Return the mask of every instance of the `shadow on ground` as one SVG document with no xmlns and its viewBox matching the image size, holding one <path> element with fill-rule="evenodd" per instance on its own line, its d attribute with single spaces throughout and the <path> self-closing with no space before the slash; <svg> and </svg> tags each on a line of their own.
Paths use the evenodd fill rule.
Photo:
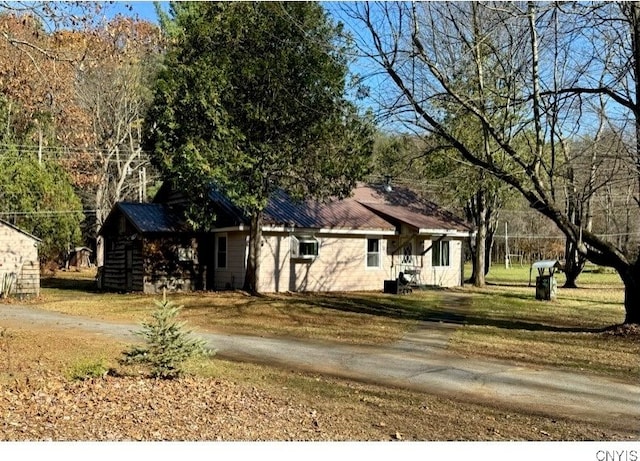
<svg viewBox="0 0 640 461">
<path fill-rule="evenodd" d="M 607 328 L 591 328 L 551 325 L 516 319 L 500 319 L 475 316 L 470 312 L 470 297 L 460 296 L 445 290 L 436 290 L 443 293 L 441 299 L 433 306 L 426 305 L 431 301 L 412 295 L 403 296 L 393 295 L 381 295 L 371 296 L 359 294 L 293 294 L 289 300 L 280 298 L 279 301 L 298 305 L 302 302 L 314 306 L 329 309 L 362 314 L 381 316 L 397 319 L 433 322 L 455 325 L 464 325 L 487 326 L 510 330 L 540 331 L 574 333 L 601 333 Z"/>
<path fill-rule="evenodd" d="M 69 290 L 87 292 L 98 292 L 96 282 L 93 278 L 75 278 L 52 276 L 41 277 L 41 288 L 46 288 L 64 290 Z"/>
</svg>

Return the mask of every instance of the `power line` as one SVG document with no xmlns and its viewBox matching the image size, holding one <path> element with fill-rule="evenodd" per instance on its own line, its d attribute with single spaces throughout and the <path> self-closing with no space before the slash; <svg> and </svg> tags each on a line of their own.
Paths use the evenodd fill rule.
<svg viewBox="0 0 640 461">
<path fill-rule="evenodd" d="M 508 237 L 510 239 L 529 239 L 552 240 L 558 240 L 567 238 L 564 235 L 552 236 L 530 235 L 524 234 L 509 234 Z M 596 233 L 594 235 L 600 238 L 614 237 L 635 236 L 640 236 L 640 232 L 633 233 L 612 233 L 602 234 Z M 495 235 L 494 240 L 500 239 L 504 239 L 506 235 Z"/>
<path fill-rule="evenodd" d="M 94 214 L 99 211 L 95 209 L 84 209 L 82 210 L 49 210 L 27 211 L 14 211 L 0 212 L 0 216 L 18 216 L 41 215 L 51 215 L 74 214 L 80 213 L 87 214 Z"/>
</svg>

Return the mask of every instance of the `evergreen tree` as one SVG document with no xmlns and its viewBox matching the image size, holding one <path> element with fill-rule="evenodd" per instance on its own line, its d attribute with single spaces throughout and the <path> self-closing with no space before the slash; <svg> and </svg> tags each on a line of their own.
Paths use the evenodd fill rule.
<svg viewBox="0 0 640 461">
<path fill-rule="evenodd" d="M 173 44 L 157 81 L 154 102 L 148 116 L 146 149 L 151 152 L 167 179 L 196 198 L 205 198 L 208 188 L 215 184 L 250 217 L 251 229 L 244 289 L 253 293 L 258 292 L 258 267 L 263 211 L 270 197 L 280 188 L 296 198 L 346 196 L 365 173 L 372 148 L 372 129 L 358 114 L 356 107 L 345 98 L 347 63 L 340 27 L 333 24 L 320 4 L 309 2 L 177 2 L 172 5 L 171 19 L 164 17 L 163 22 Z"/>
<path fill-rule="evenodd" d="M 122 364 L 129 364 L 139 363 L 150 367 L 152 377 L 170 379 L 182 376 L 184 363 L 190 358 L 199 355 L 209 355 L 210 351 L 206 351 L 204 340 L 190 338 L 191 332 L 184 329 L 185 322 L 178 322 L 177 318 L 182 306 L 176 306 L 164 297 L 163 301 L 156 301 L 157 308 L 152 314 L 152 321 L 144 322 L 140 331 L 135 333 L 144 338 L 147 347 L 136 346 L 123 353 Z"/>
<path fill-rule="evenodd" d="M 7 144 L 0 156 L 0 210 L 2 218 L 43 240 L 39 255 L 42 261 L 53 260 L 70 247 L 81 243 L 80 223 L 84 219 L 81 202 L 74 191 L 67 174 L 53 161 L 45 159 L 40 161 L 33 152 L 21 152 Z"/>
</svg>

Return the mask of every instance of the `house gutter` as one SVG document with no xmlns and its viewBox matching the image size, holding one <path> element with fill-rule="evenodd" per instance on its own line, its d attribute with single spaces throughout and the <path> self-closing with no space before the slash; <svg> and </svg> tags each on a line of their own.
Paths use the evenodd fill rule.
<svg viewBox="0 0 640 461">
<path fill-rule="evenodd" d="M 465 238 L 470 237 L 475 233 L 470 231 L 464 231 L 441 229 L 419 229 L 418 235 L 438 235 L 443 236 L 440 238 L 449 237 L 458 237 Z"/>
<path fill-rule="evenodd" d="M 352 235 L 396 235 L 396 230 L 374 229 L 356 229 L 334 228 L 308 228 L 284 226 L 263 226 L 263 232 L 269 232 L 288 233 L 295 232 L 319 234 L 343 234 Z"/>
</svg>

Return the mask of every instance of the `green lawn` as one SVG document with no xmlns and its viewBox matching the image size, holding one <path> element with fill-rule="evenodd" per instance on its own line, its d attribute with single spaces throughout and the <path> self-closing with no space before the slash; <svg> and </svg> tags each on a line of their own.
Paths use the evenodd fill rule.
<svg viewBox="0 0 640 461">
<path fill-rule="evenodd" d="M 638 336 L 621 336 L 613 334 L 605 328 L 624 322 L 624 293 L 623 286 L 617 274 L 610 271 L 594 270 L 584 273 L 578 278 L 578 289 L 565 289 L 561 287 L 564 282 L 563 273 L 558 274 L 558 294 L 556 299 L 549 301 L 535 300 L 535 286 L 529 286 L 529 268 L 516 266 L 509 269 L 499 266 L 494 266 L 487 278 L 488 286 L 483 288 L 465 287 L 462 291 L 470 298 L 471 308 L 467 317 L 465 327 L 458 330 L 451 341 L 451 349 L 462 355 L 506 359 L 532 366 L 549 366 L 590 371 L 636 382 L 640 372 L 640 344 Z"/>
</svg>

